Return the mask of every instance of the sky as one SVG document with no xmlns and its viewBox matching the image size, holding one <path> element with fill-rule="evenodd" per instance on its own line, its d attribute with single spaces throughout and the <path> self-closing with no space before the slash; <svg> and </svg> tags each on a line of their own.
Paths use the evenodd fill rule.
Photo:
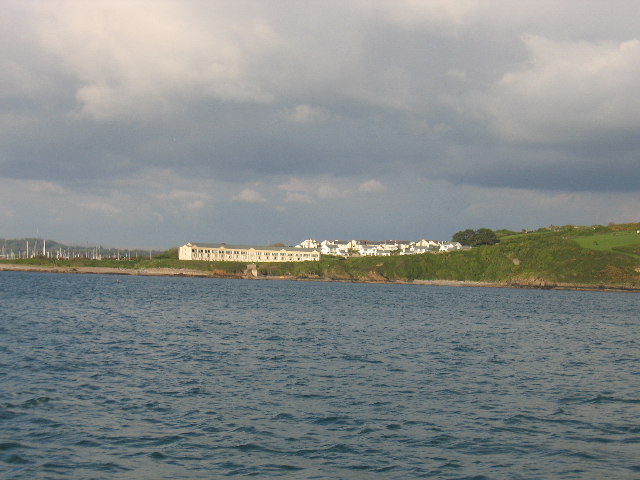
<svg viewBox="0 0 640 480">
<path fill-rule="evenodd" d="M 588 225 L 640 221 L 640 3 L 636 0 L 305 0 L 91 0 L 4 0 L 0 26 L 0 238 L 39 237 L 80 245 L 168 248 L 190 242 L 294 245 L 305 239 L 449 239 L 458 230 L 480 227 L 517 230 L 568 224 Z"/>
</svg>

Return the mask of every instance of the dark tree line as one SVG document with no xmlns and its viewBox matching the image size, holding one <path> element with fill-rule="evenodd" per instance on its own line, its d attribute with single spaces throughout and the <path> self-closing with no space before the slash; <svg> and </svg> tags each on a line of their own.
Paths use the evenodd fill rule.
<svg viewBox="0 0 640 480">
<path fill-rule="evenodd" d="M 492 245 L 498 243 L 499 240 L 495 232 L 487 228 L 481 228 L 476 230 L 468 229 L 458 232 L 452 236 L 453 241 L 461 243 L 462 245 L 474 247 L 484 245 Z"/>
</svg>

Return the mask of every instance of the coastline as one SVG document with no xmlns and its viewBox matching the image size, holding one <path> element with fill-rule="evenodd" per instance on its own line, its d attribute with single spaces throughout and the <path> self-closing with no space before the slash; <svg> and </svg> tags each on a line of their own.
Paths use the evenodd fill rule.
<svg viewBox="0 0 640 480">
<path fill-rule="evenodd" d="M 528 284 L 502 282 L 465 281 L 457 280 L 400 280 L 394 281 L 375 279 L 347 280 L 318 277 L 272 276 L 257 277 L 250 275 L 223 274 L 191 269 L 163 268 L 149 268 L 131 269 L 127 268 L 78 266 L 74 267 L 4 264 L 0 263 L 0 271 L 53 273 L 72 274 L 91 274 L 114 275 L 187 277 L 239 279 L 262 280 L 281 280 L 350 283 L 372 283 L 410 285 L 469 287 L 492 288 L 506 288 L 585 291 L 620 292 L 639 293 L 640 288 L 628 287 L 616 285 L 597 285 L 542 283 Z"/>
</svg>

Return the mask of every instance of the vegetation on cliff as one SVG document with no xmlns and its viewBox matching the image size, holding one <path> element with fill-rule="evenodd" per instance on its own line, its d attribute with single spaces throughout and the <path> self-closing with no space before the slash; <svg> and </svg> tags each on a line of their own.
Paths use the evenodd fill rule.
<svg viewBox="0 0 640 480">
<path fill-rule="evenodd" d="M 488 282 L 521 286 L 550 287 L 560 285 L 576 285 L 597 287 L 640 288 L 640 236 L 636 232 L 640 224 L 587 227 L 564 226 L 541 229 L 534 232 L 519 233 L 503 231 L 498 233 L 499 243 L 465 250 L 446 253 L 383 257 L 356 257 L 346 259 L 324 256 L 321 262 L 314 264 L 260 264 L 258 270 L 261 275 L 288 276 L 341 280 L 364 281 L 442 280 Z"/>
</svg>

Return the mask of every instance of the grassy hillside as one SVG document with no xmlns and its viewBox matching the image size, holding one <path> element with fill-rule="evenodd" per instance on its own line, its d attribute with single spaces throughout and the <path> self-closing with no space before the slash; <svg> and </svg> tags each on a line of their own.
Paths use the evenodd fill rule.
<svg viewBox="0 0 640 480">
<path fill-rule="evenodd" d="M 499 231 L 500 241 L 497 245 L 479 247 L 464 251 L 406 256 L 345 258 L 323 256 L 320 262 L 286 263 L 263 263 L 258 265 L 258 275 L 351 281 L 448 280 L 492 282 L 524 286 L 549 287 L 560 284 L 599 287 L 640 288 L 640 235 L 636 234 L 640 224 L 627 224 L 595 227 L 556 227 L 525 233 Z M 239 276 L 245 273 L 246 263 L 222 262 L 178 261 L 177 250 L 173 249 L 151 259 L 92 261 L 88 260 L 56 261 L 41 259 L 23 260 L 19 263 L 52 264 L 63 266 L 108 266 L 122 268 L 184 268 L 203 271 L 216 276 Z"/>
<path fill-rule="evenodd" d="M 384 257 L 367 257 L 344 259 L 324 257 L 319 264 L 261 264 L 258 271 L 266 275 L 287 275 L 316 277 L 341 280 L 385 281 L 404 280 L 449 280 L 495 282 L 526 286 L 551 286 L 559 284 L 576 284 L 590 286 L 613 286 L 627 288 L 640 288 L 640 236 L 635 233 L 638 223 L 624 226 L 598 227 L 567 227 L 540 230 L 535 232 L 503 235 L 499 244 L 450 253 Z"/>
<path fill-rule="evenodd" d="M 634 231 L 623 231 L 621 232 L 616 232 L 600 233 L 576 238 L 577 243 L 583 248 L 594 250 L 607 252 L 622 253 L 640 261 L 640 236 Z"/>
</svg>

